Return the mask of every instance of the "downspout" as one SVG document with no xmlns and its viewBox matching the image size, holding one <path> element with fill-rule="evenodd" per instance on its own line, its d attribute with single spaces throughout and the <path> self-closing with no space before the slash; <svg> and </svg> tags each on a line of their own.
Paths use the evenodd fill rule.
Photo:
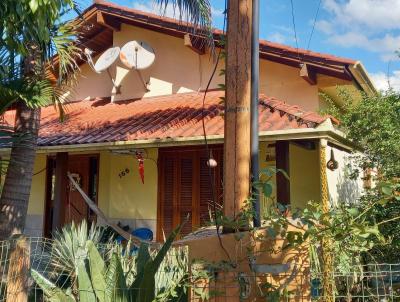
<svg viewBox="0 0 400 302">
<path fill-rule="evenodd" d="M 258 110 L 259 96 L 259 0 L 253 0 L 252 5 L 252 37 L 251 72 L 251 174 L 253 183 L 257 182 L 259 179 L 259 114 Z M 254 217 L 253 219 L 254 227 L 261 227 L 260 206 L 260 197 L 257 191 L 258 189 L 253 185 L 252 188 Z"/>
</svg>

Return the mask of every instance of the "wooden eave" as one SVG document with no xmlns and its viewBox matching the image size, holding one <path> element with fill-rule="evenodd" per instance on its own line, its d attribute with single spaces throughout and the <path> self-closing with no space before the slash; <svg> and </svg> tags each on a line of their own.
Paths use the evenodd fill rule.
<svg viewBox="0 0 400 302">
<path fill-rule="evenodd" d="M 93 50 L 95 56 L 114 44 L 113 43 L 112 34 L 113 32 L 112 27 L 118 28 L 122 24 L 126 24 L 154 31 L 183 39 L 187 33 L 199 39 L 204 39 L 204 35 L 200 30 L 196 30 L 192 24 L 172 19 L 129 9 L 123 9 L 115 5 L 111 5 L 97 0 L 95 3 L 83 12 L 83 18 L 79 22 L 83 27 L 90 28 L 83 31 L 79 43 L 82 48 L 87 47 Z M 292 48 L 283 49 L 265 41 L 260 41 L 260 58 L 266 60 L 293 67 L 300 69 L 305 62 L 312 72 L 334 77 L 349 81 L 355 80 L 348 68 L 352 64 L 352 60 L 341 59 L 336 60 L 331 56 L 324 57 L 311 52 L 308 54 L 303 52 L 299 53 Z M 215 30 L 213 35 L 216 47 L 220 46 L 221 39 L 223 32 L 219 30 Z M 100 12 L 103 19 L 112 20 L 112 26 L 97 23 Z M 84 63 L 84 59 L 78 59 L 79 64 Z"/>
</svg>

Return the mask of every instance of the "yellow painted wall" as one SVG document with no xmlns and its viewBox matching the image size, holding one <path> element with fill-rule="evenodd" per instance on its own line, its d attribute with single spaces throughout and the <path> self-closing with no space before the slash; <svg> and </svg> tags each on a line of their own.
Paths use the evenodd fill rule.
<svg viewBox="0 0 400 302">
<path fill-rule="evenodd" d="M 291 205 L 292 209 L 303 208 L 308 201 L 313 200 L 318 201 L 320 198 L 319 164 L 319 157 L 318 150 L 307 150 L 291 143 L 289 149 L 289 165 L 290 169 L 289 173 L 290 177 L 290 191 Z M 259 157 L 260 163 L 260 169 L 271 167 L 275 168 L 276 162 L 266 162 L 265 159 L 266 149 L 269 142 L 260 142 L 260 149 Z M 273 188 L 273 192 L 270 200 L 268 201 L 263 198 L 264 205 L 270 202 L 276 202 L 276 177 L 272 177 Z"/>
<path fill-rule="evenodd" d="M 99 74 L 93 71 L 88 64 L 84 64 L 80 66 L 80 71 L 77 77 L 77 86 L 72 90 L 72 94 L 68 96 L 71 101 L 89 99 L 97 97 L 109 97 L 113 86 L 107 72 L 103 72 Z M 92 59 L 96 62 L 97 58 Z"/>
<path fill-rule="evenodd" d="M 146 93 L 136 71 L 129 71 L 119 60 L 117 66 L 117 83 L 122 83 L 122 94 L 117 96 L 116 99 L 138 98 L 143 96 L 147 97 L 177 93 L 197 91 L 201 87 L 200 76 L 201 75 L 199 58 L 198 54 L 183 45 L 183 39 L 174 37 L 140 28 L 127 25 L 122 25 L 121 32 L 114 32 L 114 45 L 122 47 L 126 43 L 131 40 L 137 40 L 144 41 L 150 45 L 154 50 L 156 57 L 154 64 L 150 68 L 140 71 L 145 79 L 150 78 L 150 92 Z"/>
<path fill-rule="evenodd" d="M 45 190 L 46 174 L 46 170 L 43 170 L 46 166 L 47 155 L 43 154 L 36 154 L 34 165 L 33 173 L 38 175 L 33 175 L 30 196 L 28 206 L 28 215 L 44 215 L 45 199 Z M 2 171 L 3 173 L 1 179 L 1 185 L 4 185 L 5 176 L 7 167 L 7 162 L 2 162 Z M 2 159 L 9 159 L 3 156 Z"/>
<path fill-rule="evenodd" d="M 157 219 L 157 192 L 158 172 L 156 164 L 158 155 L 157 148 L 146 149 L 149 158 L 153 160 L 145 160 L 145 184 L 142 185 L 138 171 L 138 161 L 131 156 L 115 154 L 108 151 L 103 151 L 99 152 L 100 156 L 99 169 L 99 180 L 98 203 L 99 207 L 104 213 L 108 217 L 112 219 L 136 219 L 153 220 Z M 46 170 L 33 177 L 32 185 L 28 209 L 28 215 L 44 215 L 45 203 L 45 192 Z M 34 173 L 38 172 L 46 167 L 46 162 L 47 154 L 37 154 L 34 167 Z M 131 171 L 125 176 L 121 178 L 117 174 L 126 169 Z M 72 154 L 86 154 L 80 152 L 70 153 Z M 95 152 L 90 152 L 90 154 L 95 154 Z"/>
<path fill-rule="evenodd" d="M 120 32 L 114 32 L 113 42 L 115 46 L 122 46 L 130 40 L 139 40 L 147 42 L 154 49 L 156 56 L 155 63 L 149 68 L 140 72 L 145 80 L 150 79 L 150 91 L 146 93 L 136 71 L 128 70 L 118 59 L 115 65 L 110 70 L 117 83 L 122 85 L 121 95 L 115 95 L 113 90 L 111 81 L 106 72 L 99 74 L 95 73 L 87 64 L 82 65 L 78 83 L 71 94 L 70 98 L 77 100 L 99 97 L 112 96 L 114 100 L 122 100 L 204 90 L 214 67 L 214 62 L 210 54 L 199 55 L 183 45 L 183 39 L 133 26 L 123 24 Z M 270 61 L 260 60 L 260 93 L 300 106 L 307 110 L 319 110 L 319 89 L 337 84 L 343 84 L 342 81 L 332 78 L 326 79 L 321 77 L 321 85 L 310 85 L 299 76 L 299 69 Z M 223 68 L 222 60 L 216 74 L 210 88 L 217 88 L 219 84 L 224 82 L 224 77 L 219 75 L 219 70 Z"/>
<path fill-rule="evenodd" d="M 34 173 L 41 172 L 33 176 L 28 208 L 28 215 L 43 215 L 45 206 L 45 190 L 46 174 L 46 170 L 42 170 L 46 167 L 46 162 L 47 158 L 45 154 L 36 154 L 34 166 Z"/>
<path fill-rule="evenodd" d="M 108 153 L 101 153 L 100 162 L 99 204 L 104 209 L 109 218 L 140 219 L 157 219 L 157 191 L 158 173 L 156 164 L 158 153 L 157 148 L 147 149 L 148 157 L 153 160 L 145 160 L 145 183 L 142 184 L 138 171 L 138 161 L 131 156 Z M 126 169 L 129 169 L 129 173 L 122 177 L 118 177 L 120 173 Z"/>
<path fill-rule="evenodd" d="M 337 205 L 339 203 L 355 203 L 358 199 L 364 190 L 363 186 L 362 171 L 357 179 L 351 179 L 350 175 L 354 173 L 357 168 L 357 163 L 353 155 L 342 150 L 329 146 L 327 148 L 327 155 L 326 162 L 328 162 L 331 157 L 331 150 L 333 150 L 335 159 L 338 163 L 338 168 L 333 171 L 327 169 L 328 188 L 330 200 L 333 205 Z"/>
<path fill-rule="evenodd" d="M 297 105 L 305 110 L 313 110 L 315 111 L 319 109 L 319 100 L 318 85 L 310 85 L 303 79 L 299 75 L 299 69 L 284 65 L 264 60 L 260 60 L 260 93 L 266 94 L 268 96 L 273 97 L 291 104 Z"/>
<path fill-rule="evenodd" d="M 150 148 L 146 150 L 149 160 L 145 160 L 145 184 L 141 183 L 138 171 L 138 161 L 132 156 L 117 154 L 106 151 L 100 152 L 98 205 L 109 218 L 117 220 L 157 220 L 158 169 L 156 164 L 158 156 L 158 148 Z M 290 179 L 292 208 L 302 207 L 310 200 L 319 200 L 320 192 L 318 154 L 318 150 L 307 150 L 296 145 L 290 143 Z M 33 177 L 33 180 L 28 212 L 29 215 L 43 215 L 45 202 L 45 171 Z M 269 167 L 275 167 L 275 162 L 265 162 L 267 142 L 261 142 L 259 156 L 261 169 Z M 37 154 L 34 171 L 37 172 L 44 168 L 46 163 L 46 154 Z M 270 202 L 276 201 L 276 187 L 274 186 L 273 193 Z M 120 178 L 119 174 L 129 168 L 129 173 Z M 275 176 L 272 181 L 275 183 Z"/>
<path fill-rule="evenodd" d="M 314 150 L 308 150 L 294 144 L 290 144 L 290 156 L 289 160 L 290 172 L 290 196 L 292 209 L 300 208 L 304 207 L 307 202 L 311 200 L 320 201 L 320 187 L 319 164 L 319 156 L 318 149 Z"/>
</svg>

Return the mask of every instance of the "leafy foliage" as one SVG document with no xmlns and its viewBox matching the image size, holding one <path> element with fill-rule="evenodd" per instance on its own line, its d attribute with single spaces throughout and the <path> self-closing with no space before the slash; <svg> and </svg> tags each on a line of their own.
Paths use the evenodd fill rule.
<svg viewBox="0 0 400 302">
<path fill-rule="evenodd" d="M 29 0 L 16 1 L 10 0 L 0 2 L 0 32 L 2 39 L 0 46 L 0 96 L 1 102 L 0 113 L 2 113 L 14 103 L 21 100 L 33 108 L 52 104 L 61 105 L 65 98 L 64 94 L 67 84 L 72 78 L 72 74 L 77 68 L 75 61 L 80 49 L 74 43 L 77 36 L 76 27 L 74 23 L 62 21 L 63 15 L 77 8 L 76 3 L 72 0 L 53 0 L 49 1 Z"/>
<path fill-rule="evenodd" d="M 172 243 L 176 236 L 180 232 L 181 226 L 175 229 L 161 248 L 153 256 L 147 243 L 143 243 L 140 247 L 136 256 L 132 254 L 130 244 L 124 247 L 120 245 L 112 245 L 110 256 L 97 246 L 96 242 L 101 238 L 101 231 L 93 228 L 87 234 L 87 228 L 86 224 L 77 227 L 73 225 L 65 228 L 54 243 L 54 248 L 58 250 L 60 257 L 56 257 L 53 262 L 58 267 L 60 273 L 62 268 L 75 275 L 76 280 L 69 283 L 69 287 L 60 287 L 48 277 L 32 269 L 32 276 L 36 283 L 43 291 L 47 299 L 54 302 L 67 301 L 129 302 L 134 301 L 187 301 L 187 289 L 185 285 L 187 274 L 187 266 L 179 277 L 168 274 L 173 283 L 164 276 L 160 277 L 165 272 L 165 267 L 172 269 L 179 269 L 174 261 L 170 267 L 164 260 L 169 254 Z M 156 288 L 156 283 L 158 287 L 163 284 L 162 288 Z M 183 259 L 182 254 L 177 259 Z M 183 265 L 187 265 L 184 260 Z"/>
<path fill-rule="evenodd" d="M 17 139 L 8 138 L 3 142 L 11 144 L 12 150 L 0 202 L 2 208 L 8 207 L 8 214 L 1 213 L 1 227 L 0 232 L 3 239 L 9 237 L 13 232 L 22 233 L 24 228 L 27 212 L 30 186 L 32 179 L 35 151 L 40 123 L 40 107 L 52 104 L 59 110 L 61 118 L 63 118 L 63 109 L 62 105 L 68 96 L 67 89 L 74 80 L 74 73 L 78 68 L 75 61 L 80 51 L 75 42 L 77 37 L 77 22 L 70 23 L 63 20 L 65 14 L 77 8 L 74 0 L 5 0 L 0 2 L 0 33 L 1 37 L 0 48 L 0 115 L 13 106 L 16 110 L 15 119 L 14 135 Z M 14 192 L 18 193 L 21 198 L 16 202 Z M 7 134 L 4 129 L 0 129 L 0 135 Z M 22 182 L 14 181 L 19 177 Z M 22 164 L 20 158 L 26 158 Z"/>
<path fill-rule="evenodd" d="M 54 232 L 53 236 L 54 240 L 52 244 L 52 264 L 57 272 L 71 272 L 72 283 L 75 283 L 76 275 L 75 269 L 78 265 L 87 241 L 90 241 L 97 245 L 99 245 L 103 236 L 104 228 L 99 227 L 94 224 L 89 228 L 86 221 L 82 221 L 78 226 L 74 222 L 62 228 L 62 230 L 58 232 Z"/>
<path fill-rule="evenodd" d="M 338 91 L 345 103 L 344 108 L 339 108 L 328 98 L 330 106 L 326 112 L 334 115 L 340 120 L 342 128 L 350 139 L 359 145 L 363 151 L 366 157 L 360 159 L 360 168 L 378 168 L 382 178 L 400 177 L 400 163 L 399 159 L 400 155 L 400 94 L 390 90 L 385 93 L 371 96 L 363 94 L 361 101 L 354 100 L 352 96 L 345 91 Z"/>
<path fill-rule="evenodd" d="M 400 94 L 391 90 L 372 96 L 363 95 L 361 100 L 357 102 L 345 91 L 338 92 L 346 102 L 344 108 L 340 109 L 329 99 L 327 100 L 331 105 L 327 111 L 340 119 L 342 128 L 349 138 L 360 146 L 365 155 L 356 157 L 360 171 L 367 169 L 371 169 L 376 172 L 371 181 L 376 184 L 362 196 L 360 207 L 368 209 L 367 218 L 371 223 L 377 223 L 382 234 L 388 240 L 387 244 L 376 246 L 366 255 L 366 259 L 383 262 L 396 262 L 400 260 L 398 252 L 400 245 L 400 224 L 396 221 L 400 214 L 399 182 L 400 174 Z"/>
<path fill-rule="evenodd" d="M 201 30 L 199 34 L 205 36 L 207 45 L 214 53 L 214 39 L 212 29 L 212 22 L 211 5 L 209 0 L 155 0 L 161 8 L 162 12 L 166 10 L 168 5 L 171 5 L 173 7 L 174 11 L 178 11 L 179 19 L 184 20 L 193 24 L 194 26 L 194 30 L 200 29 Z"/>
</svg>

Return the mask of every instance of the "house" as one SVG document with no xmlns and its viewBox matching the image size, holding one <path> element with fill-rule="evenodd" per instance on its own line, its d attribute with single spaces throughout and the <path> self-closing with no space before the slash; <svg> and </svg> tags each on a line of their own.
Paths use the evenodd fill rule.
<svg viewBox="0 0 400 302">
<path fill-rule="evenodd" d="M 159 240 L 190 213 L 190 221 L 182 232 L 188 233 L 209 220 L 212 196 L 211 187 L 216 189 L 217 203 L 221 204 L 223 173 L 222 159 L 224 122 L 221 98 L 225 94 L 217 86 L 225 81 L 223 75 L 216 74 L 206 95 L 204 91 L 214 66 L 209 51 L 187 24 L 171 19 L 97 0 L 83 14 L 81 46 L 93 50 L 94 62 L 100 54 L 110 47 L 123 45 L 132 40 L 143 41 L 153 48 L 156 58 L 152 66 L 139 72 L 126 68 L 119 59 L 107 72 L 97 73 L 83 60 L 79 61 L 81 69 L 75 86 L 68 95 L 72 101 L 65 105 L 67 120 L 61 123 L 54 108 L 48 107 L 42 110 L 41 127 L 25 232 L 34 236 L 49 235 L 53 229 L 71 221 L 96 219 L 79 194 L 68 181 L 67 172 L 71 173 L 87 194 L 111 220 L 127 224 L 132 228 L 145 227 L 152 229 Z M 321 160 L 327 162 L 332 152 L 339 166 L 334 171 L 327 168 L 329 193 L 333 203 L 356 197 L 362 187 L 362 181 L 346 179 L 347 162 L 354 147 L 339 130 L 339 122 L 333 117 L 322 116 L 318 112 L 328 105 L 320 93 L 328 95 L 339 105 L 343 102 L 337 95 L 337 87 L 344 88 L 356 96 L 363 92 L 371 94 L 376 91 L 362 64 L 357 61 L 290 47 L 260 40 L 260 162 L 262 167 L 276 167 L 289 172 L 290 181 L 277 174 L 273 197 L 281 203 L 290 204 L 292 208 L 301 207 L 309 200 L 320 200 L 321 191 L 319 145 L 320 140 L 328 141 L 328 158 Z M 204 144 L 203 120 L 208 143 L 217 166 L 210 175 L 206 164 L 208 160 Z M 9 110 L 4 117 L 9 124 L 13 123 L 14 112 Z M 215 30 L 214 35 L 217 45 L 222 33 Z M 143 163 L 144 179 L 138 170 Z M 222 61 L 216 69 L 223 69 Z"/>
</svg>

